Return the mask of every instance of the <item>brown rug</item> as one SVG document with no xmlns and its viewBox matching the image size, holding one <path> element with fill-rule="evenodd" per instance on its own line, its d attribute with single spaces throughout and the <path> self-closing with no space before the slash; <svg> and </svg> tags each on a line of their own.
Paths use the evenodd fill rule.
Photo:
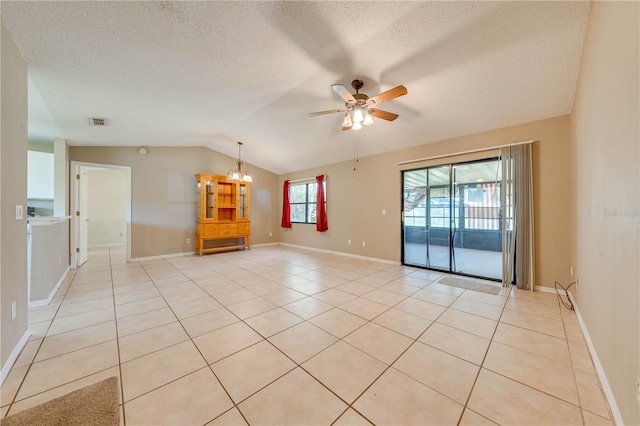
<svg viewBox="0 0 640 426">
<path fill-rule="evenodd" d="M 476 282 L 469 280 L 448 276 L 445 276 L 438 281 L 438 283 L 450 286 L 467 289 L 480 292 L 496 295 L 498 295 L 501 290 L 501 286 L 498 282 L 495 285 L 483 283 Z"/>
<path fill-rule="evenodd" d="M 119 425 L 119 391 L 118 378 L 114 376 L 102 381 L 75 391 L 63 396 L 9 416 L 0 420 L 1 426 L 18 426 L 45 425 L 49 426 L 114 425 Z"/>
</svg>

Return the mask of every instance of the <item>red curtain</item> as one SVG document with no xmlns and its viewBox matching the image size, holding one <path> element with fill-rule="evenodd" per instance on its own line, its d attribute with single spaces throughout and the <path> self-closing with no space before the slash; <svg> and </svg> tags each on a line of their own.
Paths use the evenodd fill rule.
<svg viewBox="0 0 640 426">
<path fill-rule="evenodd" d="M 290 213 L 289 189 L 289 180 L 285 180 L 283 186 L 283 207 L 282 214 L 281 227 L 286 228 L 291 228 Z"/>
<path fill-rule="evenodd" d="M 324 175 L 316 176 L 317 187 L 316 222 L 316 227 L 318 232 L 323 232 L 328 230 L 327 216 L 326 215 L 325 201 L 324 184 L 323 186 L 324 179 Z"/>
</svg>

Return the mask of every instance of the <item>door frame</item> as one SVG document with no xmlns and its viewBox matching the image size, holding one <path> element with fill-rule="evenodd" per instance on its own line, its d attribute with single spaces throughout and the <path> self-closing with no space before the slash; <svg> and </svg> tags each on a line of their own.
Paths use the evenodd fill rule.
<svg viewBox="0 0 640 426">
<path fill-rule="evenodd" d="M 77 178 L 85 167 L 107 169 L 114 169 L 126 171 L 126 248 L 127 252 L 126 257 L 128 262 L 131 261 L 131 192 L 131 166 L 126 166 L 76 161 L 71 161 L 70 173 L 69 177 L 70 195 L 70 202 L 71 224 L 70 229 L 71 269 L 78 268 L 78 258 L 79 256 L 77 251 L 80 247 L 79 218 L 76 213 L 79 207 L 78 195 L 80 190 L 80 185 L 81 181 Z"/>
</svg>

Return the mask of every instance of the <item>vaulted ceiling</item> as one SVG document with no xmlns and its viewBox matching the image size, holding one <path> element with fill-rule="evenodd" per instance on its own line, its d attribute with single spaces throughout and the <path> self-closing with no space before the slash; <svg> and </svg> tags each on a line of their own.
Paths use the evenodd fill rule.
<svg viewBox="0 0 640 426">
<path fill-rule="evenodd" d="M 237 141 L 244 141 L 243 160 L 278 174 L 351 159 L 356 142 L 360 157 L 569 113 L 572 107 L 589 10 L 589 2 L 168 2 L 22 2 L 2 1 L 2 17 L 27 62 L 32 85 L 42 98 L 30 99 L 30 139 L 64 136 L 70 145 L 147 146 L 205 146 L 231 156 L 237 156 Z M 400 115 L 393 123 L 380 120 L 360 131 L 341 131 L 343 113 L 311 117 L 307 113 L 343 107 L 344 103 L 329 87 L 333 83 L 349 86 L 354 77 L 364 80 L 362 92 L 371 96 L 401 84 L 408 88 L 408 94 L 379 107 Z M 107 127 L 89 126 L 89 117 L 107 118 Z"/>
</svg>

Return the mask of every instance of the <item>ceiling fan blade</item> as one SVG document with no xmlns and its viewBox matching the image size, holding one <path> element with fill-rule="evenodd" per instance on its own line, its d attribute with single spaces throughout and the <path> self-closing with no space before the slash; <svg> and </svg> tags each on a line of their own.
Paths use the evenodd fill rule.
<svg viewBox="0 0 640 426">
<path fill-rule="evenodd" d="M 323 111 L 308 113 L 308 114 L 310 117 L 335 113 L 342 112 L 346 111 L 345 107 L 340 109 L 336 109 Z"/>
<path fill-rule="evenodd" d="M 357 102 L 355 98 L 353 96 L 343 85 L 338 84 L 334 84 L 330 86 L 345 102 L 350 103 L 355 103 Z"/>
<path fill-rule="evenodd" d="M 367 104 L 374 104 L 378 105 L 382 103 L 396 98 L 408 94 L 406 87 L 401 85 L 381 93 L 368 99 Z"/>
<path fill-rule="evenodd" d="M 381 110 L 377 109 L 370 109 L 370 114 L 377 118 L 383 119 L 388 121 L 392 121 L 399 117 L 398 116 L 397 114 L 396 114 Z"/>
<path fill-rule="evenodd" d="M 343 126 L 342 129 L 343 131 L 350 130 L 352 126 Z"/>
</svg>

